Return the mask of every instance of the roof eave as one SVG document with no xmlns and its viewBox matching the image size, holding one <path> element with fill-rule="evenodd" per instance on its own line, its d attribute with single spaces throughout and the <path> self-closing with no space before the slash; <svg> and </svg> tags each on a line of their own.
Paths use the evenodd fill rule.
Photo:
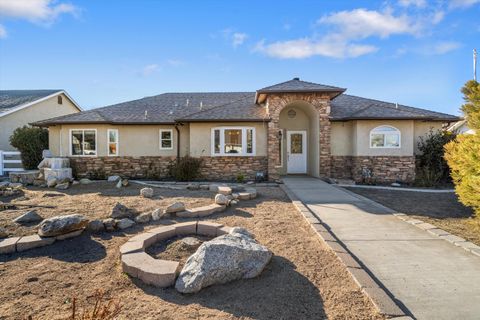
<svg viewBox="0 0 480 320">
<path fill-rule="evenodd" d="M 177 119 L 176 122 L 268 122 L 272 120 L 269 118 L 265 119 L 261 119 L 257 118 L 258 119 Z"/>
<path fill-rule="evenodd" d="M 430 121 L 434 121 L 449 122 L 458 121 L 462 118 L 455 117 L 449 118 L 444 118 L 422 117 L 343 117 L 341 118 L 330 118 L 330 121 L 339 121 L 360 120 L 413 120 Z"/>
<path fill-rule="evenodd" d="M 93 121 L 73 121 L 71 122 L 64 121 L 60 122 L 34 122 L 29 124 L 33 126 L 45 127 L 57 125 L 78 125 L 83 124 L 83 125 L 87 124 L 92 125 L 98 124 L 121 125 L 174 125 L 177 123 L 175 122 L 134 122 L 130 121 L 126 122 L 101 121 L 99 121 L 91 122 Z"/>
<path fill-rule="evenodd" d="M 270 90 L 263 90 L 261 89 L 256 91 L 255 98 L 255 103 L 259 103 L 258 102 L 259 95 L 264 94 L 264 95 L 282 93 L 288 93 L 292 94 L 297 93 L 323 93 L 321 92 L 328 93 L 336 93 L 330 99 L 332 100 L 343 93 L 348 89 L 344 88 L 332 89 L 334 88 L 330 89 L 316 89 L 294 90 L 274 90 L 276 89 Z"/>
</svg>

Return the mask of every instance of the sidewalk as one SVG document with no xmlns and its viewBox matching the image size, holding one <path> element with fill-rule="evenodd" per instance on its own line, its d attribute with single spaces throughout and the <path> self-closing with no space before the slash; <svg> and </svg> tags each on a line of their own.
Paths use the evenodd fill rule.
<svg viewBox="0 0 480 320">
<path fill-rule="evenodd" d="M 416 319 L 480 319 L 480 258 L 423 230 L 404 222 L 393 216 L 384 208 L 360 199 L 341 189 L 332 186 L 318 179 L 307 177 L 285 177 L 283 179 L 287 187 L 311 210 L 325 223 L 329 226 L 337 238 L 344 243 L 348 250 L 359 259 L 386 288 Z"/>
</svg>

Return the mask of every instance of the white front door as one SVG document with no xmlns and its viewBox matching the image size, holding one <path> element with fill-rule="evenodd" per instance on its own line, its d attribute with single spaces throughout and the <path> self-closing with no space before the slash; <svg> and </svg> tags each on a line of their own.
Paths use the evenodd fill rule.
<svg viewBox="0 0 480 320">
<path fill-rule="evenodd" d="M 303 174 L 307 173 L 307 150 L 306 131 L 287 131 L 287 173 L 292 174 Z"/>
</svg>

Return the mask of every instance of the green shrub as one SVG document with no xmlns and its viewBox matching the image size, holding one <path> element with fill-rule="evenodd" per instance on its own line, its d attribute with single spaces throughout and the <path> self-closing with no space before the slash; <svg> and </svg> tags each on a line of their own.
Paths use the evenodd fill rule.
<svg viewBox="0 0 480 320">
<path fill-rule="evenodd" d="M 239 183 L 244 183 L 245 181 L 245 175 L 243 173 L 239 173 L 238 175 L 237 173 L 236 180 Z"/>
<path fill-rule="evenodd" d="M 480 215 L 480 84 L 475 81 L 469 81 L 462 89 L 466 103 L 462 107 L 470 129 L 474 130 L 475 134 L 466 134 L 458 135 L 455 140 L 446 145 L 445 150 L 446 150 L 445 157 L 451 170 L 451 174 L 459 200 L 465 205 L 472 207 L 477 215 Z"/>
<path fill-rule="evenodd" d="M 444 158 L 445 152 L 444 146 L 455 138 L 455 134 L 447 131 L 436 131 L 430 130 L 428 134 L 424 137 L 420 137 L 418 144 L 419 151 L 421 152 L 417 159 L 417 175 L 416 184 L 427 187 L 435 186 L 441 183 L 447 183 L 451 181 L 449 166 Z"/>
<path fill-rule="evenodd" d="M 42 151 L 48 148 L 48 130 L 44 128 L 25 126 L 15 129 L 10 139 L 10 144 L 21 152 L 21 157 L 22 163 L 24 168 L 29 170 L 33 169 L 37 169 L 38 164 L 42 161 Z"/>
<path fill-rule="evenodd" d="M 172 161 L 169 166 L 169 173 L 171 177 L 178 181 L 188 181 L 195 180 L 200 174 L 200 170 L 202 162 L 201 158 L 195 158 L 187 156 Z"/>
</svg>

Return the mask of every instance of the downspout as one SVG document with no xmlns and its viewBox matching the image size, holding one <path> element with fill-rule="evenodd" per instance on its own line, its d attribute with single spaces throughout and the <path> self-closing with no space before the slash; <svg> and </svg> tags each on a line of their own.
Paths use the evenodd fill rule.
<svg viewBox="0 0 480 320">
<path fill-rule="evenodd" d="M 175 123 L 175 127 L 177 134 L 177 163 L 180 159 L 180 131 L 178 127 L 180 125 L 184 125 L 180 123 L 176 124 Z"/>
</svg>

